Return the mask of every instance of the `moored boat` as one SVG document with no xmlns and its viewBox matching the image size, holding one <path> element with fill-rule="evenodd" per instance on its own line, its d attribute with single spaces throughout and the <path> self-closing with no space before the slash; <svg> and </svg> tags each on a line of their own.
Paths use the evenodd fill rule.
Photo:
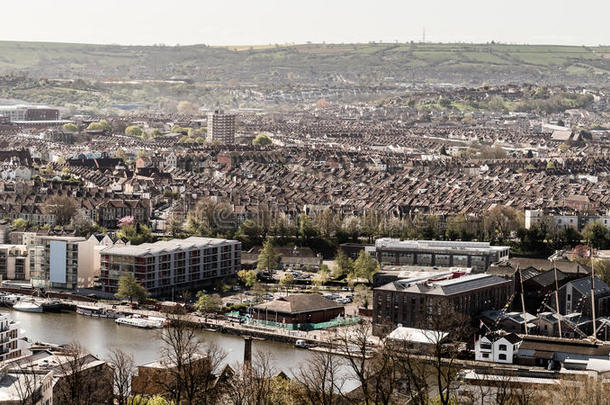
<svg viewBox="0 0 610 405">
<path fill-rule="evenodd" d="M 152 319 L 136 317 L 122 317 L 115 320 L 117 324 L 130 326 L 148 329 L 156 329 L 164 327 L 165 320 L 162 318 L 156 318 Z"/>
<path fill-rule="evenodd" d="M 19 301 L 13 305 L 13 309 L 23 312 L 39 313 L 43 313 L 43 308 L 42 304 L 34 301 Z"/>
</svg>

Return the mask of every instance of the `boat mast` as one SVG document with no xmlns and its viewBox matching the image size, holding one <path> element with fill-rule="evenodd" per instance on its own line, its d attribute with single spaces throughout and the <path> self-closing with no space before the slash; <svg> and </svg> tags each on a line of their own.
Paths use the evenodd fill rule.
<svg viewBox="0 0 610 405">
<path fill-rule="evenodd" d="M 591 248 L 589 248 L 589 253 L 591 268 L 591 303 L 592 311 L 593 333 L 593 337 L 597 337 L 596 319 L 595 304 L 595 279 L 594 272 L 593 257 L 593 253 Z"/>
<path fill-rule="evenodd" d="M 562 335 L 561 316 L 561 315 L 559 311 L 558 290 L 558 284 L 557 273 L 556 264 L 554 260 L 553 262 L 554 268 L 555 290 L 555 307 L 558 319 L 558 328 L 559 336 L 561 339 Z"/>
<path fill-rule="evenodd" d="M 519 273 L 519 277 L 521 288 L 521 300 L 522 308 L 524 323 L 524 327 L 525 335 L 528 335 L 528 330 L 526 312 L 524 301 L 524 290 L 523 286 L 522 273 L 519 265 L 517 265 L 517 269 Z"/>
</svg>

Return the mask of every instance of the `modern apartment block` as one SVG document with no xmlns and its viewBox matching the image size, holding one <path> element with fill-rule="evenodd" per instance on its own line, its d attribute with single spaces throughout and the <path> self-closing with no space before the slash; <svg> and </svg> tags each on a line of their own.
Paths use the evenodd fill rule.
<svg viewBox="0 0 610 405">
<path fill-rule="evenodd" d="M 87 239 L 80 237 L 46 236 L 36 236 L 31 242 L 28 248 L 28 252 L 30 260 L 30 279 L 33 287 L 46 288 L 76 289 L 78 285 L 78 248 L 80 243 Z"/>
<path fill-rule="evenodd" d="M 0 114 L 9 117 L 9 120 L 13 122 L 26 121 L 44 121 L 59 120 L 59 110 L 48 107 L 41 106 L 21 105 L 6 105 L 4 106 L 0 106 Z"/>
<path fill-rule="evenodd" d="M 0 280 L 29 280 L 30 276 L 29 259 L 27 245 L 12 245 L 0 244 Z"/>
<path fill-rule="evenodd" d="M 7 315 L 0 315 L 0 363 L 4 361 L 19 357 L 25 354 L 26 348 L 25 342 L 19 342 L 19 329 L 17 324 L 10 320 Z"/>
<path fill-rule="evenodd" d="M 492 246 L 487 242 L 459 242 L 451 241 L 409 240 L 402 241 L 398 239 L 388 238 L 381 238 L 376 240 L 374 247 L 367 247 L 368 251 L 375 255 L 378 261 L 383 265 L 412 265 L 446 267 L 469 267 L 474 272 L 485 272 L 491 264 L 508 260 L 510 248 L 506 246 Z"/>
<path fill-rule="evenodd" d="M 514 288 L 512 280 L 489 274 L 476 274 L 462 275 L 462 273 L 449 273 L 442 276 L 430 276 L 396 281 L 374 289 L 373 306 L 373 321 L 376 332 L 392 325 L 399 325 L 410 327 L 427 327 L 432 317 L 438 316 L 437 310 L 440 305 L 447 305 L 457 312 L 471 317 L 475 317 L 485 310 L 503 308 L 512 294 Z"/>
<path fill-rule="evenodd" d="M 236 125 L 235 124 L 235 115 L 225 113 L 221 110 L 216 110 L 216 111 L 208 113 L 207 136 L 208 142 L 216 141 L 225 144 L 233 144 L 235 140 Z"/>
<path fill-rule="evenodd" d="M 120 276 L 129 272 L 154 296 L 171 296 L 172 293 L 188 289 L 194 289 L 211 286 L 216 282 L 235 275 L 241 266 L 241 243 L 233 240 L 197 237 L 190 237 L 184 240 L 176 239 L 151 243 L 147 243 L 136 246 L 116 246 L 105 249 L 101 252 L 101 271 L 100 282 L 105 293 L 116 293 Z"/>
</svg>

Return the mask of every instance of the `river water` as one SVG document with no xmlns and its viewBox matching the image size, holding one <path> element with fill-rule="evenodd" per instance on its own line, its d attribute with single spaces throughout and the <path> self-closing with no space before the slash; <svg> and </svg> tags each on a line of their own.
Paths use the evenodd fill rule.
<svg viewBox="0 0 610 405">
<path fill-rule="evenodd" d="M 74 312 L 58 313 L 27 313 L 1 308 L 0 313 L 6 314 L 19 324 L 20 336 L 27 336 L 30 341 L 58 344 L 67 344 L 73 342 L 78 342 L 89 352 L 106 360 L 110 351 L 114 346 L 132 354 L 136 365 L 140 365 L 159 360 L 160 356 L 161 343 L 159 335 L 163 330 L 143 329 L 115 324 L 113 319 L 96 318 L 80 315 Z M 270 353 L 275 372 L 282 371 L 291 376 L 300 367 L 307 362 L 311 355 L 307 350 L 296 349 L 292 345 L 270 341 L 253 340 L 253 352 L 261 351 Z M 197 331 L 202 342 L 213 342 L 225 350 L 227 354 L 226 363 L 234 366 L 243 361 L 244 343 L 243 338 L 237 336 L 205 331 Z M 354 386 L 355 381 L 351 381 L 347 386 Z"/>
</svg>

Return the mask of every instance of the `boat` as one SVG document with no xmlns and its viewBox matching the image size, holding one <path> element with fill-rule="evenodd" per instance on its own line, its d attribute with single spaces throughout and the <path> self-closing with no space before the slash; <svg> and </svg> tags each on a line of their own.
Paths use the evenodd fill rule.
<svg viewBox="0 0 610 405">
<path fill-rule="evenodd" d="M 35 301 L 19 301 L 13 305 L 13 309 L 24 312 L 38 313 L 42 313 L 43 311 L 43 305 Z"/>
<path fill-rule="evenodd" d="M 8 295 L 4 295 L 0 296 L 0 303 L 6 306 L 12 306 L 17 302 L 18 302 L 21 297 L 17 295 L 10 294 Z"/>
<path fill-rule="evenodd" d="M 59 300 L 49 299 L 47 299 L 42 302 L 43 311 L 46 312 L 61 312 L 64 308 L 64 304 Z"/>
<path fill-rule="evenodd" d="M 120 318 L 120 313 L 100 307 L 91 305 L 77 305 L 76 309 L 76 313 L 87 316 L 102 318 Z"/>
<path fill-rule="evenodd" d="M 295 347 L 298 348 L 308 349 L 310 347 L 305 340 L 301 339 L 297 339 L 295 343 Z"/>
<path fill-rule="evenodd" d="M 165 321 L 163 318 L 156 318 L 152 319 L 137 317 L 122 317 L 116 319 L 115 322 L 120 325 L 124 325 L 142 328 L 149 329 L 158 329 L 164 327 Z M 160 320 L 163 319 L 163 321 Z"/>
</svg>

